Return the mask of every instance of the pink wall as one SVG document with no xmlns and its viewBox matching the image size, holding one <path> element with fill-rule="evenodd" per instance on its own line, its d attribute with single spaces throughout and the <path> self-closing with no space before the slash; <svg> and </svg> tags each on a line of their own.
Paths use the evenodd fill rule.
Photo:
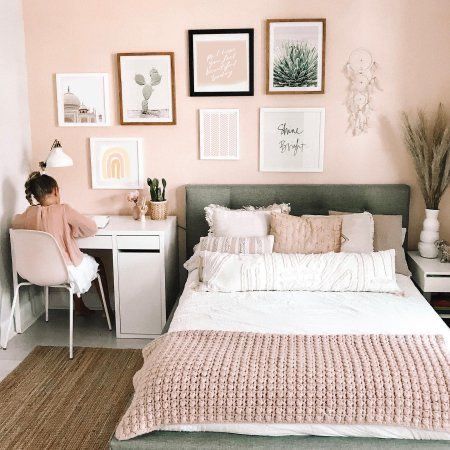
<svg viewBox="0 0 450 450">
<path fill-rule="evenodd" d="M 311 3 L 292 0 L 187 0 L 157 1 L 139 0 L 125 1 L 103 0 L 24 0 L 24 10 L 33 150 L 34 161 L 44 158 L 53 139 L 58 138 L 75 162 L 75 168 L 53 170 L 62 187 L 65 201 L 86 213 L 127 213 L 124 191 L 91 190 L 88 138 L 92 136 L 106 137 L 133 136 L 144 138 L 146 175 L 168 178 L 170 210 L 179 215 L 180 222 L 184 222 L 183 185 L 189 183 L 406 183 L 412 185 L 412 198 L 410 246 L 415 246 L 420 229 L 424 206 L 416 182 L 412 163 L 402 141 L 399 112 L 404 109 L 414 112 L 416 107 L 435 108 L 440 100 L 450 109 L 450 2 L 446 0 L 317 0 Z M 265 54 L 265 18 L 319 18 L 327 19 L 326 70 L 326 93 L 322 95 L 264 95 Z M 188 96 L 188 69 L 187 30 L 198 28 L 250 27 L 255 29 L 255 97 L 201 98 Z M 320 174 L 293 173 L 262 173 L 258 171 L 258 107 L 296 107 L 326 107 L 324 172 Z M 175 51 L 177 126 L 120 126 L 118 116 L 116 52 Z M 54 74 L 59 72 L 107 72 L 111 74 L 112 128 L 58 128 Z M 360 46 L 369 48 L 379 65 L 378 75 L 383 91 L 375 94 L 375 109 L 368 134 L 353 138 L 347 131 L 345 101 L 347 82 L 342 70 L 350 51 Z M 198 108 L 239 108 L 241 113 L 241 161 L 200 161 L 198 157 Z M 441 204 L 442 235 L 450 240 L 450 191 Z"/>
</svg>

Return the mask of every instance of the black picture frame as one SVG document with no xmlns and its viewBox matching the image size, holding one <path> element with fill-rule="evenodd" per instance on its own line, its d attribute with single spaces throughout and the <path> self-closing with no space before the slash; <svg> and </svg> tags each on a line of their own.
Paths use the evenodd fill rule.
<svg viewBox="0 0 450 450">
<path fill-rule="evenodd" d="M 254 29 L 250 28 L 240 28 L 238 29 L 210 29 L 188 30 L 189 50 L 189 78 L 190 96 L 197 96 L 201 97 L 212 96 L 254 96 Z M 219 34 L 248 34 L 249 52 L 249 59 L 248 63 L 249 71 L 249 81 L 248 83 L 249 89 L 242 91 L 195 91 L 194 68 L 195 63 L 194 58 L 194 36 L 204 34 L 214 35 Z"/>
</svg>

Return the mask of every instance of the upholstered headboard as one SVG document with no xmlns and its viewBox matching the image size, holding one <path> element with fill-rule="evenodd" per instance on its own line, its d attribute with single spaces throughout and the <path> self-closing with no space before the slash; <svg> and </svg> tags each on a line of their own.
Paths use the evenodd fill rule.
<svg viewBox="0 0 450 450">
<path fill-rule="evenodd" d="M 217 204 L 236 209 L 246 205 L 262 206 L 283 202 L 291 204 L 291 214 L 299 216 L 305 214 L 328 214 L 329 210 L 357 212 L 367 211 L 376 214 L 403 215 L 403 227 L 408 227 L 409 214 L 410 186 L 402 184 L 360 184 L 346 185 L 340 184 L 318 185 L 298 185 L 294 184 L 272 185 L 215 185 L 186 185 L 186 251 L 188 257 L 192 255 L 193 246 L 199 242 L 200 236 L 207 236 L 208 226 L 205 220 L 204 207 L 210 204 Z"/>
</svg>

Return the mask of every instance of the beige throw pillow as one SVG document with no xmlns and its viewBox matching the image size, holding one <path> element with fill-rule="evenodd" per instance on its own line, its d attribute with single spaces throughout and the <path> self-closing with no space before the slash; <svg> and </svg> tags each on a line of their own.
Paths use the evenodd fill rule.
<svg viewBox="0 0 450 450">
<path fill-rule="evenodd" d="M 402 228 L 402 215 L 377 215 L 373 215 L 374 223 L 374 240 L 373 244 L 375 252 L 393 249 L 395 250 L 395 259 L 396 273 L 411 276 L 411 273 L 408 268 L 403 245 L 406 230 Z M 353 215 L 352 213 L 329 211 L 331 215 L 336 214 Z"/>
<path fill-rule="evenodd" d="M 274 235 L 274 246 L 273 251 L 279 253 L 298 253 L 305 254 L 335 252 L 340 252 L 341 240 L 342 217 L 338 216 L 322 217 L 299 217 L 276 213 L 272 213 L 271 219 L 270 234 Z"/>
<path fill-rule="evenodd" d="M 372 253 L 374 250 L 374 220 L 372 214 L 365 212 L 364 213 L 348 214 L 342 215 L 342 234 L 344 239 L 341 245 L 341 252 L 350 253 Z M 329 211 L 329 215 L 340 215 L 340 213 L 335 211 Z"/>
<path fill-rule="evenodd" d="M 395 251 L 395 257 L 396 273 L 402 274 L 407 276 L 411 276 L 406 260 L 403 244 L 404 239 L 402 229 L 402 215 L 373 215 L 375 227 L 374 238 L 374 251 L 380 251 L 394 249 Z"/>
</svg>

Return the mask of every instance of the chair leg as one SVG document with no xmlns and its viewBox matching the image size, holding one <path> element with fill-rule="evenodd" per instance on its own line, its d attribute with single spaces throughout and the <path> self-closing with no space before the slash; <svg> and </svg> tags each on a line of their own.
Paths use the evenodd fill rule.
<svg viewBox="0 0 450 450">
<path fill-rule="evenodd" d="M 45 321 L 48 322 L 49 316 L 48 318 L 49 300 L 49 286 L 44 286 L 45 305 Z"/>
<path fill-rule="evenodd" d="M 97 278 L 97 282 L 98 282 L 101 295 L 101 298 L 106 317 L 109 330 L 112 330 L 112 328 L 109 313 L 104 293 L 103 286 L 100 275 L 98 275 Z"/>
<path fill-rule="evenodd" d="M 73 290 L 69 288 L 69 308 L 70 312 L 69 323 L 69 359 L 73 359 L 73 311 L 74 307 L 73 302 Z"/>
<path fill-rule="evenodd" d="M 13 320 L 17 303 L 19 298 L 19 290 L 21 286 L 21 284 L 19 284 L 16 288 L 14 294 L 13 301 L 11 307 L 10 317 L 9 318 L 7 330 L 5 338 L 3 340 L 4 342 L 2 346 L 6 350 L 11 330 Z"/>
</svg>

